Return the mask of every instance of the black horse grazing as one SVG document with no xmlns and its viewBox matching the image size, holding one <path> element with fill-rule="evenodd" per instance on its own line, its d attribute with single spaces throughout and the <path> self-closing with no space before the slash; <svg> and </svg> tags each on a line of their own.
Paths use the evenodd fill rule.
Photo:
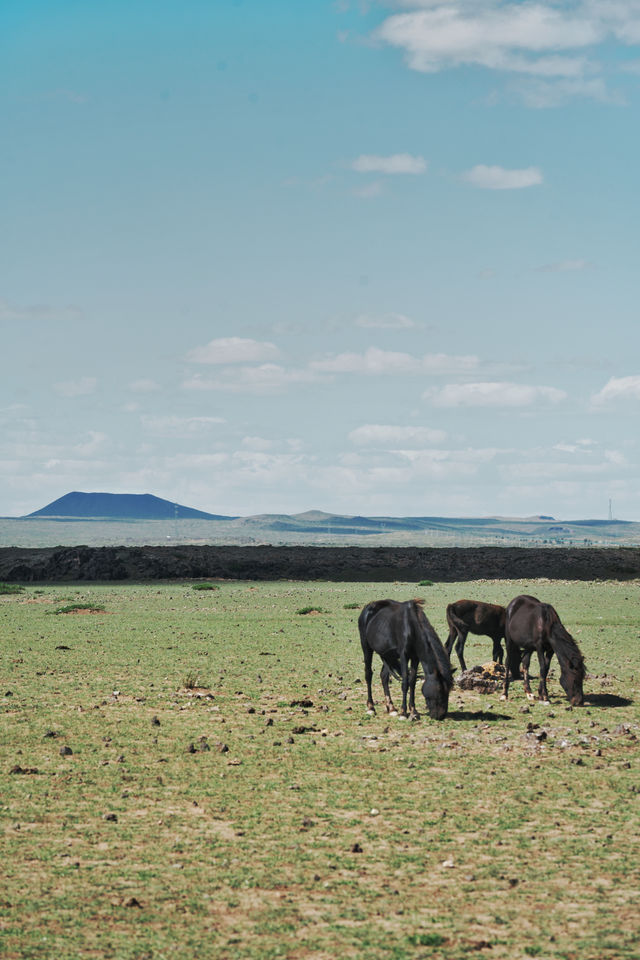
<svg viewBox="0 0 640 960">
<path fill-rule="evenodd" d="M 447 622 L 449 627 L 449 635 L 445 645 L 447 652 L 450 657 L 455 640 L 455 648 L 462 671 L 466 670 L 466 665 L 464 659 L 464 647 L 468 633 L 489 636 L 493 642 L 493 651 L 492 656 L 494 661 L 503 664 L 503 652 L 500 640 L 505 636 L 505 619 L 506 609 L 499 605 L 463 599 L 447 606 L 446 613 Z"/>
<path fill-rule="evenodd" d="M 505 638 L 507 661 L 503 693 L 503 699 L 507 699 L 510 676 L 518 676 L 521 652 L 522 656 L 524 690 L 529 699 L 534 699 L 529 682 L 529 663 L 533 651 L 537 651 L 540 667 L 540 678 L 537 697 L 544 702 L 548 702 L 546 680 L 552 656 L 556 653 L 561 671 L 560 682 L 572 705 L 579 706 L 583 704 L 583 681 L 585 674 L 584 659 L 576 643 L 563 626 L 556 611 L 552 606 L 527 595 L 520 595 L 513 599 L 506 609 Z"/>
<path fill-rule="evenodd" d="M 415 707 L 415 687 L 419 662 L 425 672 L 422 690 L 430 717 L 439 721 L 447 715 L 449 693 L 453 684 L 450 662 L 441 642 L 417 600 L 402 602 L 390 600 L 378 600 L 365 605 L 359 617 L 358 625 L 365 663 L 365 677 L 367 685 L 367 707 L 370 713 L 375 713 L 371 687 L 373 653 L 377 652 L 384 663 L 380 675 L 385 697 L 387 713 L 396 714 L 389 690 L 389 679 L 392 672 L 402 683 L 402 705 L 401 716 L 407 717 L 407 691 L 409 691 L 409 714 L 412 719 L 420 719 Z"/>
</svg>

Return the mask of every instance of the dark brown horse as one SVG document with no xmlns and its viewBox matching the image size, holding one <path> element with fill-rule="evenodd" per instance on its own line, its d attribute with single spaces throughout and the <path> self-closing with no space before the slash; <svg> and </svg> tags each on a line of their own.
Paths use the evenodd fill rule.
<svg viewBox="0 0 640 960">
<path fill-rule="evenodd" d="M 391 673 L 402 682 L 402 705 L 401 716 L 407 717 L 407 692 L 409 692 L 409 716 L 413 719 L 420 719 L 415 706 L 415 687 L 419 663 L 425 673 L 422 691 L 430 717 L 439 721 L 447 715 L 449 693 L 453 684 L 450 662 L 443 645 L 417 600 L 402 602 L 390 600 L 378 600 L 365 605 L 359 617 L 358 624 L 365 665 L 365 677 L 367 685 L 367 707 L 370 713 L 375 713 L 371 687 L 373 652 L 378 653 L 384 663 L 380 675 L 384 692 L 387 712 L 397 714 L 390 695 L 389 681 Z"/>
<path fill-rule="evenodd" d="M 505 635 L 505 619 L 506 609 L 499 605 L 465 599 L 461 599 L 447 606 L 446 613 L 447 622 L 449 627 L 449 635 L 445 645 L 447 652 L 450 657 L 455 640 L 455 648 L 461 668 L 465 672 L 466 666 L 464 659 L 464 646 L 469 632 L 476 635 L 487 635 L 493 640 L 493 648 L 492 657 L 495 662 L 502 664 L 503 660 L 503 649 L 500 641 Z"/>
<path fill-rule="evenodd" d="M 564 627 L 556 611 L 552 606 L 527 595 L 520 595 L 513 599 L 506 609 L 505 640 L 507 663 L 502 699 L 507 699 L 511 674 L 518 677 L 520 661 L 522 657 L 524 691 L 529 699 L 535 699 L 531 692 L 529 681 L 529 664 L 533 650 L 537 652 L 540 668 L 540 678 L 537 698 L 548 703 L 546 680 L 552 656 L 556 653 L 561 671 L 560 682 L 572 705 L 583 705 L 583 682 L 585 674 L 584 659 L 576 643 Z"/>
</svg>

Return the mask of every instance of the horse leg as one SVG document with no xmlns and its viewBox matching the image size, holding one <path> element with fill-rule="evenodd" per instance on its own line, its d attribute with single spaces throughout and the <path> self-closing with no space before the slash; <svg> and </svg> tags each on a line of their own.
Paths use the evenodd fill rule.
<svg viewBox="0 0 640 960">
<path fill-rule="evenodd" d="M 455 648 L 462 671 L 466 670 L 463 653 L 466 639 L 466 633 L 461 632 L 460 628 L 456 626 L 451 626 L 448 638 L 445 644 L 445 649 L 451 660 L 451 654 L 455 643 Z"/>
<path fill-rule="evenodd" d="M 492 657 L 493 661 L 502 664 L 503 662 L 503 651 L 501 643 L 501 639 L 499 635 L 497 636 L 493 636 L 492 639 L 493 644 Z"/>
<path fill-rule="evenodd" d="M 393 703 L 391 698 L 389 685 L 390 675 L 390 668 L 385 664 L 383 664 L 380 675 L 382 685 L 385 696 L 385 704 L 387 713 L 394 716 L 397 715 L 397 711 Z"/>
<path fill-rule="evenodd" d="M 523 673 L 523 686 L 525 694 L 529 700 L 535 700 L 535 697 L 532 693 L 530 685 L 529 672 L 530 662 L 532 651 L 526 650 L 523 655 L 522 659 Z"/>
<path fill-rule="evenodd" d="M 542 650 L 538 650 L 538 656 L 540 668 L 540 678 L 538 690 L 538 694 L 539 700 L 546 704 L 550 703 L 547 690 L 546 681 L 550 665 L 551 657 L 548 653 Z"/>
<path fill-rule="evenodd" d="M 372 665 L 373 651 L 367 644 L 363 643 L 362 645 L 364 658 L 365 673 L 365 677 L 367 688 L 367 710 L 370 715 L 375 715 L 375 707 L 372 695 Z"/>
<path fill-rule="evenodd" d="M 505 636 L 506 666 L 503 687 L 503 692 L 500 699 L 507 700 L 510 680 L 518 677 L 520 659 L 518 649 L 512 642 L 509 637 Z M 513 670 L 514 662 L 517 669 Z"/>
<path fill-rule="evenodd" d="M 409 685 L 409 678 L 408 663 L 406 655 L 402 654 L 400 656 L 401 675 L 402 681 L 402 707 L 400 716 L 407 719 L 407 696 Z"/>
<path fill-rule="evenodd" d="M 459 660 L 461 671 L 466 671 L 467 667 L 464 658 L 464 648 L 468 633 L 468 630 L 458 630 L 458 638 L 455 647 L 457 655 Z"/>
<path fill-rule="evenodd" d="M 418 668 L 417 661 L 412 660 L 410 664 L 409 677 L 409 716 L 411 720 L 419 720 L 420 718 L 415 706 L 415 690 Z"/>
</svg>

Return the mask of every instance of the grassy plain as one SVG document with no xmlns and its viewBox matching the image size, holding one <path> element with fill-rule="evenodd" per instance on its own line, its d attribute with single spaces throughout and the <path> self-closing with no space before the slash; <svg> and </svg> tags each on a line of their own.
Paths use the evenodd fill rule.
<svg viewBox="0 0 640 960">
<path fill-rule="evenodd" d="M 194 590 L 190 583 L 32 587 L 0 598 L 0 748 L 3 884 L 0 888 L 0 955 L 5 958 L 197 958 L 323 960 L 339 958 L 554 958 L 596 960 L 638 957 L 638 753 L 640 665 L 640 583 L 484 582 L 462 584 L 222 583 L 217 591 Z M 553 603 L 586 656 L 586 707 L 570 710 L 552 668 L 550 706 L 528 705 L 517 683 L 509 699 L 453 690 L 448 718 L 440 723 L 367 715 L 357 623 L 358 608 L 373 598 L 426 596 L 426 613 L 444 640 L 444 606 L 464 596 L 502 603 L 525 591 Z M 490 660 L 490 640 L 470 636 L 465 651 L 469 664 Z"/>
</svg>

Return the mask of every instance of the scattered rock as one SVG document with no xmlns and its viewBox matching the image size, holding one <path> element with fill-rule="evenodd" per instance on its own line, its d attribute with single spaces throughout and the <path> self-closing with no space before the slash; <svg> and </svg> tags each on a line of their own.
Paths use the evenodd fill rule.
<svg viewBox="0 0 640 960">
<path fill-rule="evenodd" d="M 59 752 L 61 756 L 69 756 L 73 755 L 73 751 L 70 747 L 65 745 L 60 748 Z"/>
<path fill-rule="evenodd" d="M 103 816 L 103 819 L 108 822 L 118 822 L 118 819 L 117 814 L 113 813 L 108 813 Z"/>
</svg>

